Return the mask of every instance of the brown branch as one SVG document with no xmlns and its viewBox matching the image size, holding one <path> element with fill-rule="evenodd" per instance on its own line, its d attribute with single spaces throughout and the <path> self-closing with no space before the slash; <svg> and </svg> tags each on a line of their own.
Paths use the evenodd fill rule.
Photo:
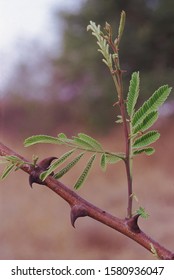
<svg viewBox="0 0 174 280">
<path fill-rule="evenodd" d="M 87 216 L 92 218 L 110 227 L 132 239 L 148 250 L 155 253 L 160 259 L 174 260 L 174 253 L 162 246 L 157 242 L 147 235 L 138 227 L 138 222 L 139 214 L 129 219 L 128 218 L 122 219 L 116 217 L 106 212 L 90 203 L 82 198 L 76 193 L 60 182 L 54 179 L 53 176 L 48 176 L 44 182 L 42 183 L 60 196 L 66 201 L 67 201 L 71 208 L 71 222 L 73 226 L 77 218 Z M 0 156 L 12 155 L 16 155 L 26 163 L 20 167 L 23 171 L 27 172 L 30 176 L 34 176 L 32 182 L 39 182 L 39 176 L 43 169 L 38 166 L 35 169 L 31 164 L 27 164 L 27 160 L 4 145 L 5 144 L 0 143 Z"/>
</svg>

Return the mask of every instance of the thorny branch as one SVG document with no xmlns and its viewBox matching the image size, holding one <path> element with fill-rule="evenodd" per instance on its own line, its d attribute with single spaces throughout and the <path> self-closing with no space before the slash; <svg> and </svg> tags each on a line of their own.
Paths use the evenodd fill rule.
<svg viewBox="0 0 174 280">
<path fill-rule="evenodd" d="M 97 207 L 82 198 L 69 188 L 59 181 L 54 179 L 53 176 L 48 176 L 44 182 L 42 183 L 56 193 L 66 201 L 67 201 L 71 208 L 71 223 L 74 227 L 75 222 L 77 218 L 87 216 L 92 218 L 110 227 L 132 239 L 151 252 L 156 255 L 160 259 L 174 260 L 174 253 L 162 246 L 157 242 L 147 235 L 140 229 L 138 225 L 138 221 L 139 215 L 136 215 L 130 218 L 121 219 L 116 217 Z M 35 167 L 34 167 L 24 158 L 0 142 L 0 156 L 14 155 L 18 157 L 26 163 L 19 168 L 21 169 L 30 175 L 30 182 L 31 184 L 35 182 L 40 183 L 39 175 L 43 170 L 43 166 L 47 165 L 54 158 L 49 158 L 44 160 L 44 165 L 43 161 Z"/>
</svg>

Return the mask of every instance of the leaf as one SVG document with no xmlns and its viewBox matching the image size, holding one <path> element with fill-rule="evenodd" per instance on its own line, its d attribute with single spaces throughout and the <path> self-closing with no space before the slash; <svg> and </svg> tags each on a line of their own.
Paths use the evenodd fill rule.
<svg viewBox="0 0 174 280">
<path fill-rule="evenodd" d="M 87 142 L 85 140 L 78 137 L 73 137 L 73 143 L 77 145 L 77 146 L 86 150 L 92 150 L 93 148 L 93 146 Z"/>
<path fill-rule="evenodd" d="M 143 153 L 145 153 L 147 155 L 152 155 L 155 151 L 155 149 L 151 147 L 146 147 L 148 148 L 138 149 L 140 150 L 135 150 L 133 153 L 133 155 L 137 155 Z"/>
<path fill-rule="evenodd" d="M 146 116 L 153 111 L 157 111 L 159 107 L 163 104 L 169 95 L 171 91 L 171 86 L 169 89 L 168 85 L 163 85 L 165 86 L 161 86 L 158 90 L 157 89 L 154 93 L 147 101 L 145 101 L 143 105 L 137 110 L 133 116 L 132 122 L 132 126 L 134 127 L 141 123 Z"/>
<path fill-rule="evenodd" d="M 54 162 L 47 171 L 42 172 L 40 176 L 40 178 L 43 182 L 52 172 L 54 172 L 56 168 L 68 159 L 76 149 L 72 149 L 74 150 L 71 150 L 62 155 L 58 160 L 54 161 Z"/>
<path fill-rule="evenodd" d="M 95 159 L 96 155 L 93 155 L 88 162 L 85 168 L 80 176 L 74 186 L 75 189 L 79 189 L 82 185 L 86 179 L 88 175 L 93 163 Z"/>
<path fill-rule="evenodd" d="M 139 85 L 140 83 L 139 72 L 134 72 L 132 75 L 130 83 L 128 95 L 127 100 L 127 104 L 126 102 L 127 107 L 127 111 L 129 116 L 130 116 L 131 118 L 134 113 L 134 108 L 136 104 L 138 98 L 139 92 Z"/>
<path fill-rule="evenodd" d="M 101 168 L 104 172 L 106 169 L 106 165 L 107 167 L 106 160 L 106 155 L 104 152 L 101 156 L 100 165 Z"/>
<path fill-rule="evenodd" d="M 157 111 L 153 111 L 147 115 L 142 121 L 142 122 L 138 124 L 138 125 L 133 128 L 133 134 L 137 133 L 139 131 L 143 132 L 149 128 L 155 123 L 158 118 L 158 113 Z"/>
<path fill-rule="evenodd" d="M 30 137 L 26 139 L 25 138 L 24 145 L 26 147 L 36 144 L 41 143 L 59 144 L 61 144 L 61 143 L 58 138 L 46 135 L 35 135 Z"/>
<path fill-rule="evenodd" d="M 11 164 L 10 164 L 7 166 L 6 167 L 3 172 L 1 176 L 1 179 L 5 179 L 12 171 L 15 166 L 13 163 Z"/>
<path fill-rule="evenodd" d="M 3 157 L 5 160 L 10 162 L 14 164 L 20 164 L 25 162 L 20 158 L 18 156 L 12 155 L 6 155 L 8 156 L 3 156 Z"/>
<path fill-rule="evenodd" d="M 121 115 L 118 115 L 117 117 L 118 119 L 114 122 L 119 123 L 123 123 L 123 119 Z"/>
<path fill-rule="evenodd" d="M 80 139 L 84 140 L 86 142 L 91 145 L 94 149 L 94 150 L 99 151 L 103 151 L 102 145 L 95 139 L 83 133 L 79 133 L 78 135 Z"/>
<path fill-rule="evenodd" d="M 90 24 L 87 27 L 87 31 L 92 30 L 92 35 L 94 35 L 97 39 L 97 43 L 99 47 L 98 51 L 101 52 L 104 58 L 103 62 L 108 66 L 111 71 L 112 69 L 112 57 L 110 53 L 109 52 L 109 46 L 105 38 L 103 38 L 103 34 L 100 29 L 100 25 L 97 26 L 95 22 L 91 21 L 90 20 Z"/>
<path fill-rule="evenodd" d="M 140 206 L 139 209 L 137 209 L 136 213 L 140 215 L 142 218 L 146 219 L 150 216 L 149 215 L 145 210 L 146 209 Z"/>
<path fill-rule="evenodd" d="M 121 14 L 120 22 L 119 25 L 118 36 L 119 42 L 121 38 L 124 30 L 126 18 L 126 14 L 125 11 L 122 11 Z"/>
<path fill-rule="evenodd" d="M 125 156 L 124 155 L 124 154 L 119 153 L 121 154 L 112 154 L 106 153 L 106 164 L 114 164 L 120 161 L 121 160 L 123 160 Z"/>
<path fill-rule="evenodd" d="M 66 166 L 53 176 L 57 179 L 58 179 L 64 175 L 73 167 L 74 167 L 74 165 L 78 163 L 78 162 L 84 154 L 84 153 L 79 154 L 75 159 L 74 159 Z"/>
<path fill-rule="evenodd" d="M 64 133 L 60 133 L 59 132 L 58 137 L 60 140 L 64 140 L 68 138 L 67 137 Z"/>
<path fill-rule="evenodd" d="M 148 132 L 142 136 L 136 139 L 133 145 L 133 148 L 140 148 L 148 145 L 154 142 L 158 139 L 159 139 L 160 135 L 157 131 L 150 131 Z"/>
</svg>

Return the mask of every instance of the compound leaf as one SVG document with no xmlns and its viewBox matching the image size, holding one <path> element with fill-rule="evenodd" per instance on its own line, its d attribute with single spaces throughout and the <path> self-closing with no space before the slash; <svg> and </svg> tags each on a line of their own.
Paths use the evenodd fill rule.
<svg viewBox="0 0 174 280">
<path fill-rule="evenodd" d="M 87 135 L 83 133 L 79 133 L 78 136 L 78 137 L 93 147 L 94 150 L 98 151 L 102 151 L 103 149 L 101 144 L 95 139 L 90 136 Z"/>
<path fill-rule="evenodd" d="M 138 125 L 133 128 L 133 132 L 134 134 L 138 132 L 139 131 L 143 132 L 149 128 L 155 123 L 158 118 L 158 113 L 157 111 L 153 111 L 147 115 L 142 121 L 142 122 L 138 124 Z"/>
<path fill-rule="evenodd" d="M 57 144 L 61 144 L 61 143 L 58 138 L 46 135 L 35 135 L 30 137 L 26 139 L 25 139 L 24 143 L 25 147 L 27 147 L 35 144 L 42 143 Z"/>
<path fill-rule="evenodd" d="M 109 52 L 109 46 L 106 40 L 102 35 L 101 28 L 100 30 L 100 25 L 96 25 L 96 23 L 92 21 L 90 21 L 90 23 L 87 27 L 87 31 L 91 30 L 93 35 L 97 38 L 97 43 L 100 48 L 98 51 L 101 52 L 104 58 L 103 62 L 108 66 L 111 71 L 112 68 L 112 57 L 110 53 Z"/>
<path fill-rule="evenodd" d="M 140 79 L 139 76 L 139 72 L 134 72 L 132 75 L 130 83 L 128 95 L 127 100 L 127 111 L 129 116 L 132 117 L 132 116 L 134 112 L 134 108 L 136 104 L 138 98 L 139 90 Z"/>
<path fill-rule="evenodd" d="M 144 147 L 146 148 L 135 150 L 133 153 L 133 155 L 137 155 L 143 153 L 145 153 L 147 155 L 152 155 L 155 151 L 156 150 L 152 147 Z"/>
<path fill-rule="evenodd" d="M 141 123 L 144 118 L 150 113 L 153 111 L 157 111 L 159 107 L 163 104 L 169 95 L 171 90 L 172 89 L 167 86 L 169 85 L 163 85 L 165 86 L 161 86 L 158 90 L 157 89 L 154 93 L 147 101 L 145 101 L 143 105 L 137 110 L 133 116 L 132 122 L 132 126 L 134 127 Z"/>
<path fill-rule="evenodd" d="M 92 150 L 93 148 L 93 146 L 85 140 L 78 137 L 75 137 L 74 135 L 73 140 L 73 144 L 77 145 L 76 146 L 86 150 Z"/>
<path fill-rule="evenodd" d="M 152 143 L 159 139 L 160 135 L 157 131 L 150 131 L 146 133 L 142 136 L 136 139 L 133 145 L 133 148 L 140 148 L 146 146 L 147 146 Z"/>
<path fill-rule="evenodd" d="M 3 172 L 1 176 L 1 179 L 5 179 L 12 171 L 15 166 L 13 163 L 11 164 L 10 164 L 7 166 L 6 167 Z"/>
<path fill-rule="evenodd" d="M 52 172 L 54 172 L 56 168 L 68 159 L 73 153 L 76 149 L 72 149 L 74 150 L 71 150 L 62 155 L 61 157 L 52 163 L 48 170 L 41 173 L 40 178 L 43 182 Z"/>
<path fill-rule="evenodd" d="M 85 153 L 80 153 L 78 156 L 69 163 L 68 164 L 67 166 L 66 166 L 53 176 L 57 179 L 58 179 L 64 175 L 72 168 L 75 166 L 84 154 Z"/>
<path fill-rule="evenodd" d="M 80 176 L 74 186 L 75 189 L 79 189 L 82 185 L 86 179 L 88 175 L 93 163 L 95 159 L 96 155 L 93 155 L 89 160 L 85 168 Z"/>
<path fill-rule="evenodd" d="M 106 164 L 114 164 L 120 161 L 120 160 L 124 160 L 125 156 L 126 155 L 119 153 L 121 154 L 117 153 L 119 154 L 112 154 L 106 153 Z"/>
</svg>

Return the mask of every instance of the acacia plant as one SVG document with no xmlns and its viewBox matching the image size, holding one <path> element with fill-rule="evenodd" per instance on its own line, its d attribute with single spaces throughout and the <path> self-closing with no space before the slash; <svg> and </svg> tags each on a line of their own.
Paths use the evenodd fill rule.
<svg viewBox="0 0 174 280">
<path fill-rule="evenodd" d="M 67 146 L 69 150 L 60 157 L 49 157 L 38 162 L 38 157 L 33 158 L 32 162 L 30 162 L 1 143 L 0 148 L 1 162 L 6 164 L 6 165 L 1 177 L 3 180 L 13 170 L 21 169 L 29 174 L 29 182 L 31 186 L 35 183 L 44 185 L 51 189 L 68 202 L 71 208 L 71 222 L 73 226 L 78 217 L 88 216 L 118 231 L 139 243 L 160 259 L 174 259 L 174 253 L 165 248 L 150 237 L 141 230 L 138 224 L 139 217 L 146 218 L 148 215 L 142 206 L 133 213 L 133 201 L 134 197 L 133 190 L 133 174 L 132 170 L 135 157 L 140 154 L 152 155 L 155 151 L 151 146 L 160 136 L 159 132 L 155 130 L 150 130 L 151 126 L 158 120 L 158 109 L 165 101 L 171 92 L 171 88 L 166 84 L 157 89 L 152 95 L 138 110 L 136 106 L 140 90 L 140 81 L 139 72 L 134 72 L 131 77 L 128 93 L 125 98 L 123 88 L 123 76 L 124 70 L 121 69 L 119 54 L 120 44 L 125 25 L 126 14 L 122 10 L 117 37 L 113 39 L 113 35 L 111 26 L 107 22 L 102 32 L 100 26 L 91 21 L 87 28 L 96 37 L 99 48 L 98 50 L 103 56 L 103 61 L 109 69 L 111 75 L 115 86 L 115 101 L 114 106 L 118 106 L 120 110 L 120 114 L 116 122 L 123 126 L 125 147 L 125 151 L 113 152 L 104 149 L 101 143 L 95 139 L 83 133 L 80 133 L 70 139 L 63 133 L 60 133 L 55 137 L 47 135 L 35 135 L 26 139 L 24 143 L 25 147 L 36 144 L 45 143 Z M 99 163 L 102 170 L 105 172 L 108 164 L 117 164 L 120 160 L 124 163 L 127 179 L 127 216 L 123 219 L 113 216 L 80 197 L 75 190 L 79 189 L 84 183 L 96 159 Z M 89 155 L 86 165 L 81 174 L 74 185 L 74 191 L 69 188 L 58 180 L 71 169 L 83 158 L 85 154 Z M 59 168 L 64 163 L 65 167 Z"/>
</svg>

